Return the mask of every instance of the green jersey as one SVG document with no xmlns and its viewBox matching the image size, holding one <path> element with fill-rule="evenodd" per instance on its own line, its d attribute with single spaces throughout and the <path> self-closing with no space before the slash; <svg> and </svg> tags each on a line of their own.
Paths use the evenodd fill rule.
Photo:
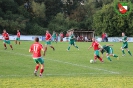
<svg viewBox="0 0 133 88">
<path fill-rule="evenodd" d="M 127 44 L 127 36 L 123 36 L 122 38 L 123 44 Z"/>
<path fill-rule="evenodd" d="M 52 37 L 53 36 L 55 39 L 56 37 L 56 33 L 53 33 Z"/>
<path fill-rule="evenodd" d="M 70 42 L 74 42 L 75 35 L 74 37 L 73 33 L 70 37 Z"/>
</svg>

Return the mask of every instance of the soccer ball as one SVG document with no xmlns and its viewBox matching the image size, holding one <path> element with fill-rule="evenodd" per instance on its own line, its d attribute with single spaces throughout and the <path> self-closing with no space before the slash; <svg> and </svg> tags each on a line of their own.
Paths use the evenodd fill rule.
<svg viewBox="0 0 133 88">
<path fill-rule="evenodd" d="M 91 59 L 90 62 L 91 64 L 94 63 L 94 60 Z"/>
</svg>

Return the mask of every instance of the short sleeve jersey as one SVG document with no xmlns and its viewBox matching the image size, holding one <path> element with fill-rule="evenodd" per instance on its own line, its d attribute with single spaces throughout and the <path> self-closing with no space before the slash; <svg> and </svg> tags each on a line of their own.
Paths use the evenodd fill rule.
<svg viewBox="0 0 133 88">
<path fill-rule="evenodd" d="M 99 46 L 98 48 L 99 44 L 99 43 L 95 41 L 93 43 L 92 41 L 92 46 L 94 50 L 99 50 Z"/>
<path fill-rule="evenodd" d="M 126 39 L 127 41 L 127 36 L 123 36 L 122 38 L 123 44 L 126 44 L 127 43 Z"/>
<path fill-rule="evenodd" d="M 72 34 L 70 37 L 70 41 L 73 42 L 74 42 L 74 37 L 76 37 Z"/>
<path fill-rule="evenodd" d="M 9 40 L 9 34 L 8 33 L 4 33 L 2 34 L 5 40 Z"/>
<path fill-rule="evenodd" d="M 54 34 L 51 36 L 56 37 L 56 33 L 52 33 Z"/>
<path fill-rule="evenodd" d="M 20 32 L 17 32 L 17 37 L 20 37 Z"/>
<path fill-rule="evenodd" d="M 36 42 L 37 43 L 32 44 L 30 48 L 32 52 L 33 55 L 31 56 L 34 58 L 40 58 L 41 56 L 41 51 L 43 47 L 40 43 Z"/>
<path fill-rule="evenodd" d="M 50 33 L 46 33 L 46 38 L 44 39 L 48 40 L 46 41 L 51 40 L 51 34 Z"/>
</svg>

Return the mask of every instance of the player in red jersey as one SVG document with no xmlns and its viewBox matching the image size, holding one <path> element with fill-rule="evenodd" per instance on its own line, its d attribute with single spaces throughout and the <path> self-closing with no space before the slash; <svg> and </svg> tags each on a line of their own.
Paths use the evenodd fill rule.
<svg viewBox="0 0 133 88">
<path fill-rule="evenodd" d="M 45 47 L 45 51 L 47 51 L 47 47 L 50 46 L 54 51 L 55 49 L 51 44 L 51 39 L 52 37 L 48 30 L 46 31 L 45 40 L 46 40 Z"/>
<path fill-rule="evenodd" d="M 43 46 L 39 43 L 39 39 L 37 36 L 35 39 L 35 43 L 30 46 L 29 52 L 32 53 L 33 60 L 35 61 L 36 65 L 34 72 L 34 75 L 37 76 L 37 72 L 39 68 L 39 66 L 41 66 L 40 73 L 40 77 L 41 77 L 44 70 L 44 60 L 41 55 L 41 51 L 43 51 L 45 56 L 45 50 L 44 51 Z"/>
<path fill-rule="evenodd" d="M 6 51 L 7 47 L 6 44 L 9 44 L 11 49 L 13 50 L 13 48 L 11 44 L 9 39 L 9 35 L 4 28 L 2 35 L 4 39 L 3 40 L 5 41 L 3 41 L 5 49 Z"/>
<path fill-rule="evenodd" d="M 94 39 L 96 38 L 92 38 L 92 44 L 88 49 L 88 50 L 93 47 L 94 49 L 94 61 L 95 63 L 97 58 L 102 62 L 104 61 L 102 59 L 99 55 L 99 45 L 101 48 L 101 45 Z"/>
<path fill-rule="evenodd" d="M 20 46 L 20 32 L 21 31 L 17 30 L 17 37 L 15 42 L 17 45 L 17 40 L 19 43 Z"/>
</svg>

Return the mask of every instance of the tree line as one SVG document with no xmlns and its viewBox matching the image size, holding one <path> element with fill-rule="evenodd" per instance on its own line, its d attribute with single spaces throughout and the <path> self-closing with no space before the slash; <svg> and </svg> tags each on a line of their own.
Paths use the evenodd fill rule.
<svg viewBox="0 0 133 88">
<path fill-rule="evenodd" d="M 131 13 L 130 13 L 126 16 L 121 16 L 117 14 L 114 8 L 115 8 L 115 4 L 114 3 L 118 0 L 24 0 L 0 0 L 0 33 L 2 33 L 2 30 L 5 29 L 11 34 L 16 34 L 16 30 L 20 29 L 21 33 L 21 34 L 28 35 L 44 35 L 45 31 L 48 30 L 51 32 L 53 31 L 66 33 L 66 31 L 72 28 L 76 29 L 93 30 L 95 31 L 96 35 L 101 35 L 102 31 L 108 33 L 108 36 L 121 36 L 121 32 L 125 32 L 128 36 L 133 36 L 133 7 L 129 9 L 131 10 L 132 9 Z M 124 0 L 131 4 L 132 6 L 133 1 L 131 1 L 132 3 L 128 2 L 131 0 Z"/>
</svg>

